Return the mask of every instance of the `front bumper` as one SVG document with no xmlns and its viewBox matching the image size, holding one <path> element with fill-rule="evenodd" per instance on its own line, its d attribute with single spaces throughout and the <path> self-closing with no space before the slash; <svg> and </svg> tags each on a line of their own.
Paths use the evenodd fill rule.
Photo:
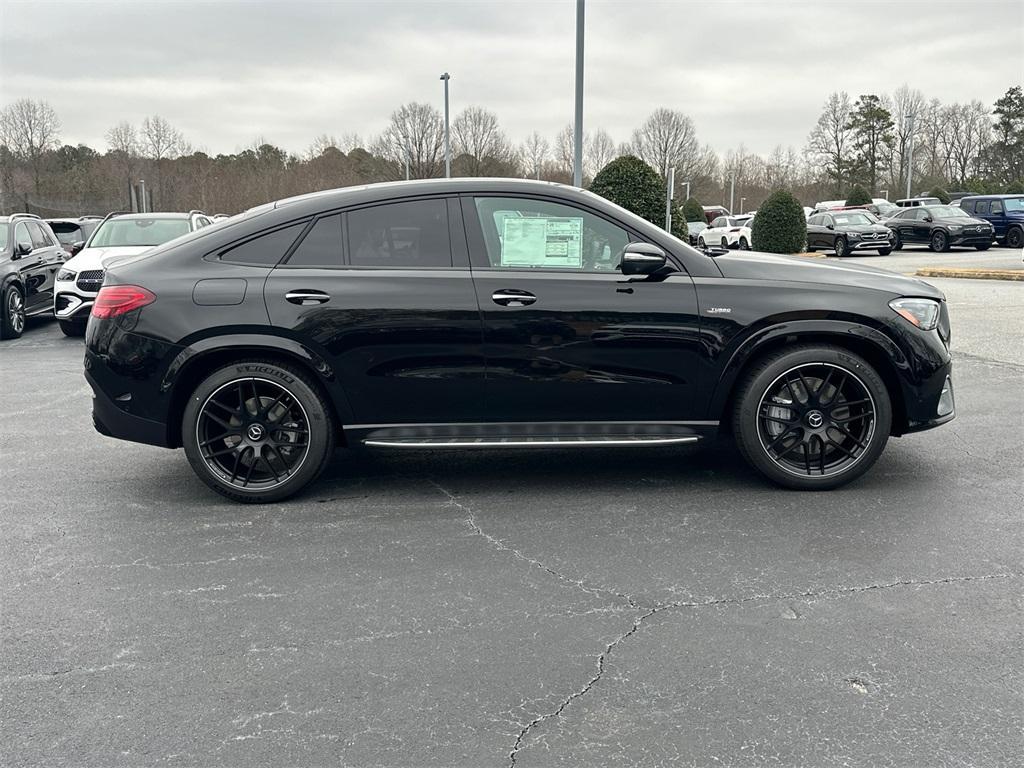
<svg viewBox="0 0 1024 768">
<path fill-rule="evenodd" d="M 951 233 L 950 240 L 951 245 L 969 246 L 990 244 L 996 239 L 992 230 L 987 232 L 966 232 L 955 234 Z"/>
<path fill-rule="evenodd" d="M 74 281 L 62 281 L 54 283 L 54 314 L 58 319 L 86 321 L 96 297 L 97 293 L 84 292 L 77 288 Z"/>
<path fill-rule="evenodd" d="M 887 238 L 847 240 L 850 250 L 867 250 L 892 249 L 894 244 L 892 238 Z"/>
</svg>

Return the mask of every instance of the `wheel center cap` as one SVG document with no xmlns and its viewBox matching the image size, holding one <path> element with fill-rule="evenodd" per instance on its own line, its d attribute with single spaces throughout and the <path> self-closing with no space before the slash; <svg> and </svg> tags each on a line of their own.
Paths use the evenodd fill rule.
<svg viewBox="0 0 1024 768">
<path fill-rule="evenodd" d="M 812 411 L 807 414 L 806 419 L 808 426 L 815 429 L 820 428 L 824 422 L 824 417 L 822 413 L 818 411 Z"/>
<path fill-rule="evenodd" d="M 266 433 L 266 432 L 263 426 L 259 424 L 251 424 L 247 430 L 247 435 L 250 440 L 254 441 L 258 441 L 263 439 Z"/>
</svg>

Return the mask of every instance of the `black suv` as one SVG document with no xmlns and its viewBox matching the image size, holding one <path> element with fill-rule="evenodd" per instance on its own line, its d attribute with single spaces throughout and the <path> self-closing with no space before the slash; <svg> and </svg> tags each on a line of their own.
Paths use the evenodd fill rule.
<svg viewBox="0 0 1024 768">
<path fill-rule="evenodd" d="M 818 250 L 834 250 L 836 256 L 841 257 L 859 250 L 873 250 L 882 256 L 890 255 L 894 241 L 894 235 L 890 230 L 867 212 L 854 210 L 815 213 L 807 219 L 807 246 L 809 253 Z"/>
<path fill-rule="evenodd" d="M 993 226 L 986 221 L 973 217 L 959 207 L 944 205 L 930 205 L 906 208 L 883 222 L 893 232 L 895 239 L 893 247 L 898 251 L 906 244 L 926 244 L 934 252 L 948 251 L 951 246 L 972 246 L 980 251 L 989 250 L 995 236 Z"/>
<path fill-rule="evenodd" d="M 72 256 L 78 253 L 82 249 L 92 233 L 99 225 L 103 221 L 103 217 L 89 215 L 75 218 L 57 218 L 47 219 L 46 222 L 54 233 L 65 250 Z"/>
<path fill-rule="evenodd" d="M 27 317 L 52 313 L 54 277 L 68 256 L 49 226 L 34 214 L 14 214 L 10 216 L 0 216 L 0 305 L 0 339 L 20 338 L 24 330 Z"/>
<path fill-rule="evenodd" d="M 142 254 L 110 262 L 86 331 L 86 377 L 93 388 L 95 428 L 107 435 L 167 447 L 183 446 L 197 475 L 213 489 L 238 501 L 262 502 L 285 498 L 317 478 L 337 445 L 397 450 L 419 449 L 669 445 L 697 443 L 721 430 L 731 431 L 749 462 L 774 482 L 800 489 L 832 489 L 860 475 L 878 458 L 889 436 L 931 428 L 954 418 L 947 308 L 942 293 L 920 280 L 862 267 L 743 252 L 712 258 L 595 194 L 555 184 L 503 179 L 465 179 L 386 184 L 318 193 L 262 206 Z"/>
</svg>

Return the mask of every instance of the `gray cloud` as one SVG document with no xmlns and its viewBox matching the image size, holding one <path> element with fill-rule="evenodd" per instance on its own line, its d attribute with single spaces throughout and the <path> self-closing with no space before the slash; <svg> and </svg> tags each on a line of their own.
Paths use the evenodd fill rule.
<svg viewBox="0 0 1024 768">
<path fill-rule="evenodd" d="M 440 72 L 452 72 L 452 110 L 476 103 L 496 111 L 505 130 L 517 141 L 536 129 L 551 136 L 572 119 L 574 2 L 374 2 L 62 3 L 0 1 L 0 101 L 27 96 L 49 100 L 62 116 L 65 141 L 101 146 L 108 126 L 158 112 L 183 131 L 192 143 L 214 152 L 234 151 L 260 135 L 293 151 L 302 151 L 317 134 L 379 133 L 395 106 L 414 99 L 441 105 Z M 600 2 L 591 0 L 587 9 L 586 128 L 603 127 L 619 142 L 658 105 L 682 110 L 694 119 L 700 138 L 721 151 L 742 144 L 765 153 L 777 144 L 802 146 L 828 92 L 845 89 L 852 94 L 889 92 L 903 82 L 945 102 L 978 99 L 988 104 L 1023 78 L 1024 3 L 1012 2 Z"/>
</svg>

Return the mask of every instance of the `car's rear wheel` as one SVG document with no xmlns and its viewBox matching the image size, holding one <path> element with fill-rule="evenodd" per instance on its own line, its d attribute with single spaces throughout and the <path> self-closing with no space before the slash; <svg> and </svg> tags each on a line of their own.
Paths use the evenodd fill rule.
<svg viewBox="0 0 1024 768">
<path fill-rule="evenodd" d="M 935 231 L 930 239 L 929 246 L 932 251 L 937 253 L 949 250 L 949 239 L 945 232 L 941 231 Z"/>
<path fill-rule="evenodd" d="M 727 237 L 723 236 L 721 239 L 721 244 L 722 248 L 728 249 L 729 245 Z"/>
<path fill-rule="evenodd" d="M 15 339 L 21 336 L 25 328 L 26 318 L 24 298 L 18 287 L 14 285 L 10 285 L 3 291 L 2 312 L 0 316 L 0 339 Z"/>
<path fill-rule="evenodd" d="M 835 240 L 834 250 L 837 257 L 843 257 L 847 255 L 848 251 L 848 247 L 846 239 L 844 237 L 840 237 Z"/>
<path fill-rule="evenodd" d="M 1014 227 L 1008 230 L 1005 241 L 1006 245 L 1013 248 L 1020 248 L 1024 247 L 1024 231 L 1019 227 Z"/>
<path fill-rule="evenodd" d="M 329 407 L 311 380 L 303 373 L 289 366 L 270 361 L 250 360 L 231 364 L 210 374 L 194 391 L 184 411 L 182 426 L 182 438 L 186 454 L 194 472 L 212 489 L 233 500 L 250 503 L 263 503 L 277 501 L 292 495 L 316 479 L 326 466 L 334 447 L 334 431 Z"/>
<path fill-rule="evenodd" d="M 841 347 L 818 345 L 795 348 L 770 355 L 754 366 L 741 382 L 733 412 L 733 432 L 740 450 L 750 464 L 775 483 L 798 490 L 826 490 L 846 484 L 866 472 L 879 457 L 888 439 L 892 417 L 891 402 L 883 380 L 865 360 Z"/>
<path fill-rule="evenodd" d="M 698 237 L 698 244 L 701 249 L 705 249 L 706 247 L 706 243 L 703 237 Z"/>
<path fill-rule="evenodd" d="M 84 336 L 86 328 L 86 322 L 67 320 L 60 320 L 59 323 L 60 328 L 64 335 L 71 337 L 79 337 Z"/>
<path fill-rule="evenodd" d="M 749 244 L 745 237 L 740 237 L 739 242 L 739 250 L 750 250 Z"/>
</svg>

